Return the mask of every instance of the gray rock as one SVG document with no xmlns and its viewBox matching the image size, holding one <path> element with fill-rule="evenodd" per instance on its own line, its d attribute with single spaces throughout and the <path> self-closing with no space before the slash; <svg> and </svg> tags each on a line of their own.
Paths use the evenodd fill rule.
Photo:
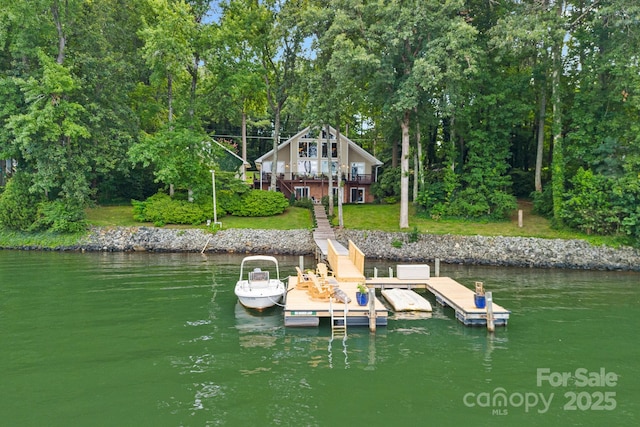
<svg viewBox="0 0 640 427">
<path fill-rule="evenodd" d="M 347 246 L 350 239 L 365 253 L 367 258 L 411 262 L 432 262 L 438 258 L 442 263 L 547 268 L 569 268 L 576 269 L 640 271 L 640 250 L 628 247 L 615 248 L 604 246 L 595 246 L 581 240 L 546 239 L 522 237 L 503 237 L 442 235 L 422 234 L 417 242 L 409 242 L 408 233 L 395 233 L 338 229 L 334 231 L 338 241 Z M 295 255 L 315 255 L 316 247 L 310 230 L 222 229 L 213 234 L 201 229 L 180 229 L 145 227 L 93 227 L 89 234 L 74 246 L 55 248 L 61 251 L 75 250 L 94 251 L 201 252 L 206 245 L 205 253 L 249 253 Z M 13 249 L 36 250 L 41 248 L 30 246 Z"/>
</svg>

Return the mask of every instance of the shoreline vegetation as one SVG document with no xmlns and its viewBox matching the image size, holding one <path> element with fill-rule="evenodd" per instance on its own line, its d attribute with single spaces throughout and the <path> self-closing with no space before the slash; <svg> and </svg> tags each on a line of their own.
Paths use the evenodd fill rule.
<svg viewBox="0 0 640 427">
<path fill-rule="evenodd" d="M 594 243 L 577 238 L 534 237 L 523 235 L 472 235 L 426 232 L 416 227 L 413 231 L 387 231 L 381 218 L 382 230 L 348 228 L 336 229 L 337 240 L 346 245 L 350 239 L 370 258 L 404 262 L 432 262 L 438 258 L 442 263 L 543 268 L 561 268 L 626 271 L 640 271 L 640 249 Z M 92 225 L 88 233 L 62 236 L 58 235 L 0 232 L 0 248 L 5 249 L 75 251 L 195 252 L 218 253 L 254 253 L 300 255 L 313 255 L 316 248 L 312 235 L 312 218 L 306 209 L 292 210 L 287 213 L 287 218 L 251 219 L 244 221 L 228 218 L 224 228 L 213 233 L 205 228 L 191 227 L 157 227 L 135 224 L 131 221 L 125 225 L 104 225 L 122 223 L 122 218 L 114 214 L 115 209 L 102 209 L 102 215 L 111 216 L 109 220 L 96 220 L 95 212 L 89 215 Z M 358 216 L 367 224 L 378 215 L 387 216 L 394 207 L 379 205 L 365 207 L 361 206 L 345 206 L 345 223 L 355 223 Z M 245 223 L 263 227 L 264 221 L 272 224 L 272 228 L 244 228 Z M 530 224 L 542 221 L 529 213 L 525 215 Z M 515 233 L 525 232 L 516 223 Z M 540 232 L 544 228 L 538 224 L 528 228 L 535 227 Z M 498 227 L 515 227 L 508 222 Z M 481 228 L 491 224 L 470 224 Z M 303 228 L 287 229 L 302 224 Z M 122 206 L 119 211 L 128 211 Z"/>
</svg>

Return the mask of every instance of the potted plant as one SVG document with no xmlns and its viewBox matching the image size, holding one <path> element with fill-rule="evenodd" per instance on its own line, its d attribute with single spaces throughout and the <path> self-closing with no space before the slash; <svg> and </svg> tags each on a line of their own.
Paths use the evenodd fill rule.
<svg viewBox="0 0 640 427">
<path fill-rule="evenodd" d="M 359 306 L 365 306 L 368 304 L 369 298 L 369 291 L 367 287 L 362 283 L 358 283 L 357 288 L 356 296 L 356 300 Z"/>
<path fill-rule="evenodd" d="M 480 308 L 481 309 L 486 307 L 486 304 L 485 291 L 483 286 L 483 282 L 475 282 L 474 305 L 475 303 L 476 308 Z"/>
</svg>

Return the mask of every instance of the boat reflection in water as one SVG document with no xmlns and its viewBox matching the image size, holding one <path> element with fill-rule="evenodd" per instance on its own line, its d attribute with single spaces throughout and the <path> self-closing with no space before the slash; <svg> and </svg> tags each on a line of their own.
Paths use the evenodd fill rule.
<svg viewBox="0 0 640 427">
<path fill-rule="evenodd" d="M 238 302 L 235 304 L 235 316 L 236 322 L 235 326 L 239 333 L 240 345 L 243 347 L 270 347 L 276 344 L 277 337 L 282 334 L 283 330 L 282 310 L 278 307 L 272 307 L 259 311 L 248 309 Z"/>
</svg>

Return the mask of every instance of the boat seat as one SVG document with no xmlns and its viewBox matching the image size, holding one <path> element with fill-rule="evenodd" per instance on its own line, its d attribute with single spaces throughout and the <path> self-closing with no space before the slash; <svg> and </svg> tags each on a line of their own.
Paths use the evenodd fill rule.
<svg viewBox="0 0 640 427">
<path fill-rule="evenodd" d="M 269 272 L 267 271 L 253 271 L 249 273 L 249 282 L 264 282 L 269 280 Z"/>
</svg>

